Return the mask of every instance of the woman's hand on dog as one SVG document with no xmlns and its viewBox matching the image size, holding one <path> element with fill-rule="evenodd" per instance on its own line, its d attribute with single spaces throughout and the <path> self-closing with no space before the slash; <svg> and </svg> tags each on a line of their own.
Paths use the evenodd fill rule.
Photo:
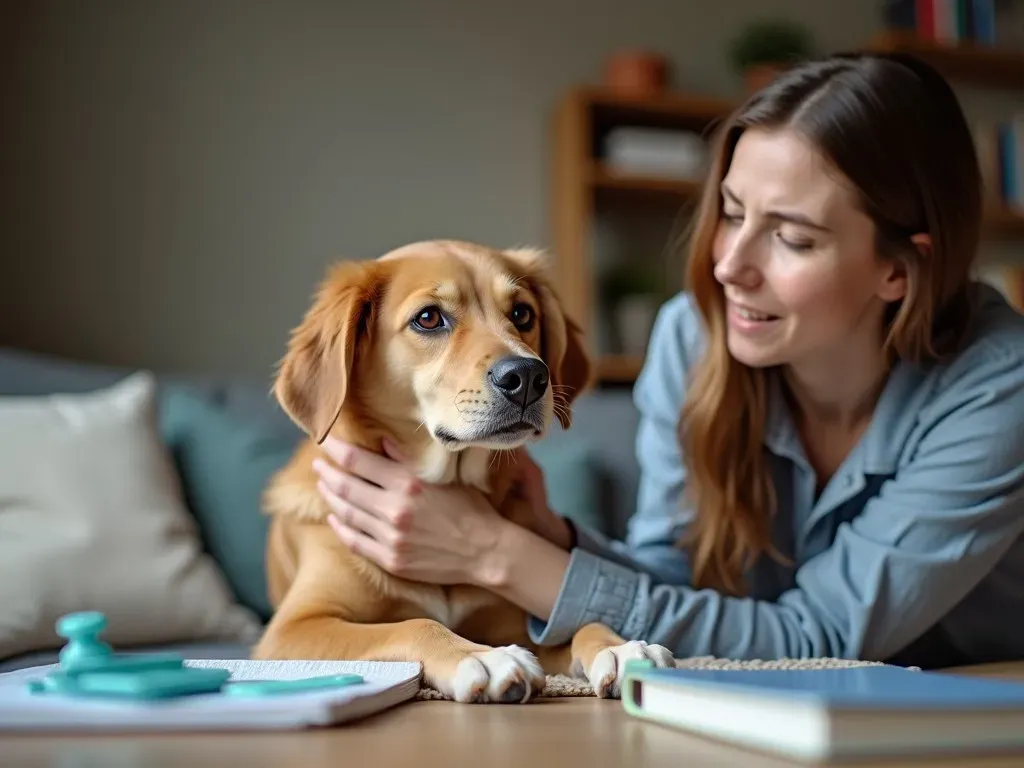
<svg viewBox="0 0 1024 768">
<path fill-rule="evenodd" d="M 506 528 L 514 524 L 499 516 L 481 492 L 463 487 L 435 485 L 421 481 L 403 463 L 394 448 L 385 443 L 385 456 L 328 438 L 322 446 L 332 461 L 316 460 L 313 465 L 319 475 L 318 489 L 333 511 L 328 523 L 346 546 L 396 576 L 432 583 L 486 583 L 494 566 L 491 556 L 500 545 Z M 572 531 L 566 520 L 554 514 L 548 507 L 543 474 L 524 449 L 517 452 L 522 490 L 534 515 L 534 530 L 564 551 L 571 547 Z"/>
<path fill-rule="evenodd" d="M 402 464 L 393 448 L 385 456 L 328 438 L 322 445 L 331 461 L 316 460 L 313 465 L 319 475 L 318 490 L 334 512 L 328 521 L 341 541 L 356 553 L 369 559 L 394 575 L 414 580 L 440 584 L 477 583 L 490 555 L 500 543 L 503 527 L 510 524 L 499 516 L 481 492 L 472 489 L 424 483 Z"/>
</svg>

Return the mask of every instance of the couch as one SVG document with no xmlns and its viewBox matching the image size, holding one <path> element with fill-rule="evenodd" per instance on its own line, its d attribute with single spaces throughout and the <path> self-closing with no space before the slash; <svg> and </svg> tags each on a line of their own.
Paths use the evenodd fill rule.
<svg viewBox="0 0 1024 768">
<path fill-rule="evenodd" d="M 271 610 L 266 597 L 263 556 L 266 519 L 259 512 L 259 494 L 269 475 L 287 459 L 302 435 L 276 404 L 269 392 L 270 378 L 224 377 L 168 372 L 153 374 L 158 387 L 158 432 L 179 480 L 185 504 L 194 521 L 203 552 L 214 560 L 234 598 L 262 622 L 268 620 Z M 628 388 L 594 389 L 576 403 L 574 423 L 568 432 L 556 427 L 545 440 L 529 448 L 545 473 L 549 500 L 556 511 L 611 535 L 622 536 L 634 508 L 638 470 L 634 450 L 637 417 Z M 132 369 L 61 358 L 12 348 L 0 348 L 0 402 L 18 397 L 37 398 L 55 393 L 80 394 L 104 390 L 135 373 Z M 193 637 L 186 642 L 159 643 L 118 649 L 174 650 L 192 658 L 241 658 L 247 656 L 249 644 Z M 61 646 L 55 642 L 4 657 L 0 652 L 0 672 L 55 661 Z M 4 489 L 0 486 L 0 517 L 3 513 Z"/>
</svg>

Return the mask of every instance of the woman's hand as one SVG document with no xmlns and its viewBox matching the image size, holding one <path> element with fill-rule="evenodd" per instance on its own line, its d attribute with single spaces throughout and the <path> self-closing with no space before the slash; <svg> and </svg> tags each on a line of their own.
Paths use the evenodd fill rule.
<svg viewBox="0 0 1024 768">
<path fill-rule="evenodd" d="M 332 462 L 316 459 L 314 466 L 320 477 L 317 488 L 334 512 L 328 521 L 340 539 L 351 549 L 394 575 L 418 581 L 442 584 L 463 583 L 480 584 L 490 564 L 490 556 L 498 546 L 508 522 L 497 514 L 482 493 L 473 489 L 424 483 L 402 464 L 393 446 L 384 443 L 389 456 L 384 456 L 329 438 L 322 445 Z"/>
</svg>

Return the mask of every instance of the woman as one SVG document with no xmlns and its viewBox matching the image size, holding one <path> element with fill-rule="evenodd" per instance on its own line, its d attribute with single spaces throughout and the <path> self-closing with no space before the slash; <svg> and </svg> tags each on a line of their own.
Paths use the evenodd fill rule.
<svg viewBox="0 0 1024 768">
<path fill-rule="evenodd" d="M 669 301 L 660 312 L 634 396 L 642 417 L 636 446 L 643 479 L 628 542 L 607 541 L 548 512 L 537 467 L 526 464 L 537 511 L 551 533 L 544 539 L 507 523 L 459 490 L 435 487 L 413 498 L 398 499 L 407 471 L 395 460 L 358 452 L 351 473 L 323 467 L 321 489 L 338 514 L 332 524 L 342 541 L 396 574 L 433 582 L 465 581 L 490 587 L 530 612 L 534 641 L 560 644 L 585 623 L 599 618 L 624 637 L 667 646 L 678 657 L 705 655 L 734 658 L 845 657 L 933 667 L 1024 657 L 1024 322 L 997 293 L 968 279 L 978 246 L 982 205 L 979 171 L 972 138 L 952 90 L 932 69 L 898 57 L 840 56 L 798 67 L 749 100 L 720 130 L 691 246 L 687 291 Z M 398 531 L 386 511 L 403 505 L 423 513 Z"/>
</svg>

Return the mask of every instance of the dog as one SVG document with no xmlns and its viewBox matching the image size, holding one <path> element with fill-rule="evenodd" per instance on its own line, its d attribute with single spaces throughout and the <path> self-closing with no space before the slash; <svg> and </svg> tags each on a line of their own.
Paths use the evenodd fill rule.
<svg viewBox="0 0 1024 768">
<path fill-rule="evenodd" d="M 547 673 L 586 677 L 599 697 L 618 697 L 625 660 L 648 657 L 658 666 L 671 665 L 671 654 L 661 646 L 625 641 L 601 623 L 587 624 L 563 646 L 535 646 L 528 637 L 526 613 L 488 590 L 468 585 L 440 586 L 397 578 L 349 550 L 326 523 L 330 508 L 318 492 L 313 461 L 328 434 L 378 453 L 388 436 L 427 483 L 461 483 L 480 489 L 502 516 L 529 527 L 530 509 L 516 488 L 514 463 L 494 454 L 543 438 L 557 417 L 565 430 L 571 427 L 573 402 L 590 383 L 591 365 L 579 325 L 564 312 L 542 251 L 530 248 L 498 249 L 454 239 L 410 243 L 373 260 L 337 263 L 327 273 L 301 323 L 292 332 L 274 380 L 273 394 L 289 417 L 308 434 L 290 461 L 271 478 L 263 497 L 270 524 L 266 552 L 269 596 L 275 611 L 252 655 L 258 659 L 323 659 L 420 661 L 425 683 L 458 702 L 528 702 L 543 690 Z"/>
</svg>

